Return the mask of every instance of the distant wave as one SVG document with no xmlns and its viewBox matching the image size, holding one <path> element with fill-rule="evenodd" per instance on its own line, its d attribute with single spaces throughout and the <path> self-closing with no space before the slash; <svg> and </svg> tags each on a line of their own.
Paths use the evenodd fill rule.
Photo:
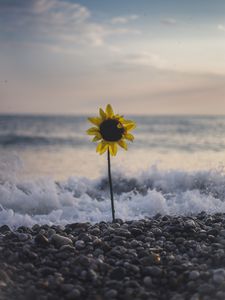
<svg viewBox="0 0 225 300">
<path fill-rule="evenodd" d="M 0 145 L 4 147 L 17 146 L 46 146 L 51 145 L 55 146 L 59 145 L 61 146 L 65 145 L 75 146 L 84 144 L 84 143 L 83 139 L 77 137 L 73 138 L 52 137 L 50 136 L 47 137 L 43 136 L 37 136 L 19 135 L 11 134 L 9 135 L 0 135 Z"/>
</svg>

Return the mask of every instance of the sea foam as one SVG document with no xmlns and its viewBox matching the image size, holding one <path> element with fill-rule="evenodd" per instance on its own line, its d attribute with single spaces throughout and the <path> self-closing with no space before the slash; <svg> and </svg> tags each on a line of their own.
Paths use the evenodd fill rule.
<svg viewBox="0 0 225 300">
<path fill-rule="evenodd" d="M 63 225 L 74 222 L 86 222 L 88 221 L 92 223 L 111 220 L 111 210 L 108 186 L 107 177 L 102 177 L 95 180 L 78 177 L 71 177 L 64 181 L 57 182 L 50 178 L 43 177 L 38 179 L 26 180 L 13 177 L 1 177 L 0 184 L 0 225 L 6 224 L 10 227 L 15 228 L 22 225 L 29 226 L 36 224 L 58 224 Z M 208 213 L 225 212 L 225 175 L 222 169 L 189 172 L 180 170 L 172 170 L 162 171 L 156 165 L 136 176 L 128 177 L 120 173 L 114 173 L 113 178 L 115 198 L 116 217 L 126 220 L 140 219 L 153 216 L 158 213 L 165 215 L 193 215 L 203 211 Z"/>
</svg>

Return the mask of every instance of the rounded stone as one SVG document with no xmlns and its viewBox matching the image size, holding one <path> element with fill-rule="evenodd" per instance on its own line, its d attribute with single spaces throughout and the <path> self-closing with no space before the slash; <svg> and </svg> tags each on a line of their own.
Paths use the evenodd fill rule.
<svg viewBox="0 0 225 300">
<path fill-rule="evenodd" d="M 85 248 L 85 242 L 82 240 L 78 240 L 75 242 L 75 246 L 77 250 L 81 250 Z"/>
<path fill-rule="evenodd" d="M 152 278 L 149 276 L 145 276 L 143 280 L 144 285 L 147 287 L 151 286 L 152 284 Z"/>
<path fill-rule="evenodd" d="M 49 241 L 47 237 L 42 234 L 38 233 L 40 234 L 37 234 L 34 240 L 36 244 L 40 245 L 45 246 L 49 245 Z"/>
<path fill-rule="evenodd" d="M 194 270 L 190 272 L 189 275 L 189 279 L 191 280 L 195 280 L 199 278 L 200 276 L 200 275 L 199 271 L 195 270 Z"/>
<path fill-rule="evenodd" d="M 124 268 L 120 267 L 116 267 L 118 268 L 113 269 L 110 274 L 110 278 L 113 279 L 118 280 L 122 280 L 125 276 L 125 272 Z"/>
<path fill-rule="evenodd" d="M 71 245 L 72 247 L 73 243 L 72 240 L 66 237 L 62 236 L 58 234 L 53 234 L 51 237 L 51 242 L 58 248 L 59 248 L 64 245 Z"/>
<path fill-rule="evenodd" d="M 108 300 L 109 299 L 117 297 L 118 293 L 115 289 L 111 289 L 105 292 L 105 296 Z"/>
<path fill-rule="evenodd" d="M 75 299 L 79 299 L 81 295 L 80 291 L 79 290 L 79 289 L 74 288 L 66 295 L 66 299 L 71 300 Z"/>
<path fill-rule="evenodd" d="M 219 269 L 217 269 L 213 271 L 213 282 L 217 284 L 225 283 L 225 270 L 221 268 Z"/>
</svg>

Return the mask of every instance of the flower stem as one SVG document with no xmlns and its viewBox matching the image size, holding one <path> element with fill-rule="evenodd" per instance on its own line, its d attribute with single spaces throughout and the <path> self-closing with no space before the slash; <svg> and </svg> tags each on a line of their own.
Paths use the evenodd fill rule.
<svg viewBox="0 0 225 300">
<path fill-rule="evenodd" d="M 115 222 L 115 213 L 114 204 L 113 189 L 112 184 L 111 171 L 110 156 L 110 155 L 109 148 L 107 153 L 108 155 L 108 171 L 109 185 L 110 189 L 111 201 L 112 217 L 112 221 Z"/>
</svg>

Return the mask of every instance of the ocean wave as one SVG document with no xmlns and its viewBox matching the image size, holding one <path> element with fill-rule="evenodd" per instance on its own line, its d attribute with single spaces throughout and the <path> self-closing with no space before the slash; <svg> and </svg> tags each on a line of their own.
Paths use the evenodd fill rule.
<svg viewBox="0 0 225 300">
<path fill-rule="evenodd" d="M 8 179 L 0 182 L 0 225 L 6 224 L 12 227 L 17 227 L 22 225 L 31 226 L 37 223 L 42 224 L 59 224 L 63 225 L 74 222 L 92 222 L 107 221 L 111 220 L 111 210 L 107 179 L 105 177 L 94 180 L 85 178 L 71 177 L 67 181 L 56 182 L 49 178 L 41 178 L 37 180 L 29 180 Z M 161 171 L 155 165 L 149 169 L 136 177 L 126 177 L 122 174 L 114 173 L 113 178 L 115 198 L 116 216 L 124 220 L 139 219 L 152 216 L 158 213 L 165 215 L 192 215 L 204 211 L 208 213 L 225 212 L 225 175 L 223 170 L 209 170 L 192 172 L 188 172 L 179 170 Z"/>
<path fill-rule="evenodd" d="M 67 137 L 69 138 L 62 137 L 46 136 L 30 135 L 26 135 L 6 134 L 7 135 L 2 134 L 1 136 L 0 134 L 0 145 L 4 147 L 25 146 L 64 146 L 62 145 L 68 146 L 66 145 L 72 146 L 76 146 L 85 144 L 84 139 L 77 137 Z"/>
</svg>

